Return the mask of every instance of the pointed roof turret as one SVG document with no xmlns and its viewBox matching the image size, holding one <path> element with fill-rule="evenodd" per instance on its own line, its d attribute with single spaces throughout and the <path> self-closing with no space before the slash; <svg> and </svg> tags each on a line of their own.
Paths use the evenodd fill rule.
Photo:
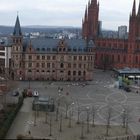
<svg viewBox="0 0 140 140">
<path fill-rule="evenodd" d="M 139 1 L 139 6 L 137 16 L 140 16 L 140 3 Z"/>
<path fill-rule="evenodd" d="M 91 0 L 91 4 L 97 5 L 97 0 Z"/>
<path fill-rule="evenodd" d="M 91 3 L 90 4 L 90 0 L 88 2 L 88 7 L 89 7 Z"/>
<path fill-rule="evenodd" d="M 88 21 L 88 16 L 87 7 L 86 5 L 85 16 L 85 21 Z"/>
<path fill-rule="evenodd" d="M 132 12 L 132 16 L 136 16 L 136 4 L 135 0 L 134 0 L 133 5 Z"/>
<path fill-rule="evenodd" d="M 22 34 L 20 24 L 18 14 L 16 20 L 16 21 L 13 34 L 15 36 L 21 36 Z"/>
</svg>

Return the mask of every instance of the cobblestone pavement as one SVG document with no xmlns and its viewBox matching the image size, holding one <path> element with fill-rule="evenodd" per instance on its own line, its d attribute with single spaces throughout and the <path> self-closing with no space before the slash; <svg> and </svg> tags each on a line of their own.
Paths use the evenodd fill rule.
<svg viewBox="0 0 140 140">
<path fill-rule="evenodd" d="M 83 120 L 86 121 L 87 117 L 87 111 L 89 111 L 89 121 L 91 124 L 92 120 L 92 116 L 93 106 L 96 110 L 95 123 L 98 124 L 102 125 L 106 124 L 106 120 L 107 112 L 108 107 L 111 106 L 112 110 L 111 119 L 111 124 L 116 125 L 121 124 L 122 122 L 122 115 L 124 107 L 127 105 L 131 111 L 130 112 L 130 116 L 129 125 L 131 129 L 134 134 L 140 134 L 140 124 L 138 120 L 140 116 L 140 95 L 132 92 L 126 92 L 122 90 L 115 88 L 114 87 L 115 79 L 111 76 L 113 76 L 113 72 L 104 72 L 101 70 L 95 70 L 94 76 L 94 80 L 89 82 L 53 82 L 31 82 L 29 83 L 28 81 L 22 82 L 19 83 L 19 89 L 21 90 L 28 87 L 30 83 L 30 86 L 34 91 L 35 89 L 39 91 L 40 96 L 44 97 L 45 96 L 49 96 L 54 97 L 57 102 L 60 102 L 59 113 L 60 111 L 64 117 L 66 113 L 66 103 L 68 106 L 68 112 L 67 110 L 68 116 L 72 111 L 72 119 L 73 121 L 77 121 L 78 117 L 78 109 L 79 111 L 79 120 Z M 32 102 L 33 98 L 27 98 L 25 101 L 24 105 L 19 113 L 12 126 L 8 133 L 7 138 L 15 138 L 16 134 L 23 133 L 27 133 L 27 131 L 31 128 L 33 129 L 33 133 L 35 133 L 41 129 L 42 127 L 40 134 L 42 131 L 45 135 L 45 128 L 43 129 L 45 126 L 44 122 L 39 129 L 37 126 L 36 128 L 30 126 L 34 124 L 33 113 L 31 107 Z M 60 93 L 58 89 L 60 87 L 64 89 Z M 24 117 L 20 117 L 22 113 Z M 34 129 L 38 128 L 38 130 Z M 20 127 L 17 126 L 19 125 Z"/>
</svg>

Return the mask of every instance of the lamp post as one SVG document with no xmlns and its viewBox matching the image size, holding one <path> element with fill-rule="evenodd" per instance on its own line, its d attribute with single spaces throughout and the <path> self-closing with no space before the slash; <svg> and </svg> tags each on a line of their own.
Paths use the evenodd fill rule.
<svg viewBox="0 0 140 140">
<path fill-rule="evenodd" d="M 89 107 L 87 105 L 86 109 L 87 113 L 87 133 L 89 133 Z"/>
<path fill-rule="evenodd" d="M 140 89 L 139 85 L 140 87 L 140 75 L 137 75 L 136 78 L 138 78 L 138 94 L 140 90 Z"/>
<path fill-rule="evenodd" d="M 68 103 L 64 104 L 66 105 L 65 115 L 65 119 L 69 118 L 68 117 L 68 110 L 69 104 Z"/>
<path fill-rule="evenodd" d="M 59 110 L 60 102 L 60 98 L 61 94 L 59 92 L 58 96 L 59 95 L 57 102 L 56 115 L 56 121 L 58 121 Z"/>
<path fill-rule="evenodd" d="M 60 115 L 60 120 L 59 131 L 62 132 L 62 112 Z"/>
<path fill-rule="evenodd" d="M 48 119 L 48 112 L 47 114 L 48 109 L 48 105 L 46 103 L 46 107 L 45 118 L 45 123 L 47 123 Z"/>
<path fill-rule="evenodd" d="M 71 121 L 73 114 L 73 106 L 70 110 L 69 115 L 69 123 L 68 127 L 71 128 Z M 73 103 L 70 105 L 74 105 L 74 101 Z"/>
<path fill-rule="evenodd" d="M 92 106 L 92 127 L 95 127 L 95 116 L 96 110 L 95 106 Z"/>
<path fill-rule="evenodd" d="M 82 119 L 81 124 L 81 134 L 80 139 L 84 139 L 84 123 Z"/>
<path fill-rule="evenodd" d="M 80 116 L 80 112 L 79 103 L 77 99 L 77 107 L 78 105 L 77 110 L 78 108 L 77 113 L 77 124 L 80 124 L 79 118 Z"/>
<path fill-rule="evenodd" d="M 36 122 L 37 114 L 37 104 L 35 104 L 35 108 L 34 115 L 34 126 L 36 126 Z"/>
<path fill-rule="evenodd" d="M 50 132 L 49 136 L 52 136 L 52 115 L 50 113 L 50 123 L 49 124 L 50 128 Z"/>
</svg>

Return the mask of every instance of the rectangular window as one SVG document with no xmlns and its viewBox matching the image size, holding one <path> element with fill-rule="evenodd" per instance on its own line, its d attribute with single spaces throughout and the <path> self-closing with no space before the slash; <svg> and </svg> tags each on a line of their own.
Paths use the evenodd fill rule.
<svg viewBox="0 0 140 140">
<path fill-rule="evenodd" d="M 42 63 L 42 68 L 45 68 L 45 63 Z"/>
<path fill-rule="evenodd" d="M 74 56 L 74 60 L 77 60 L 77 56 Z"/>
<path fill-rule="evenodd" d="M 5 56 L 5 53 L 4 52 L 0 52 L 0 56 Z"/>
<path fill-rule="evenodd" d="M 73 68 L 76 68 L 76 64 L 73 64 Z"/>
<path fill-rule="evenodd" d="M 79 68 L 83 67 L 81 66 L 83 65 L 79 64 Z"/>
<path fill-rule="evenodd" d="M 32 63 L 30 63 L 29 62 L 28 67 L 32 67 Z"/>
<path fill-rule="evenodd" d="M 68 64 L 68 68 L 71 68 L 71 64 L 69 62 Z"/>
<path fill-rule="evenodd" d="M 57 59 L 56 58 L 56 56 L 53 56 L 53 60 Z"/>
<path fill-rule="evenodd" d="M 30 54 L 28 57 L 29 60 L 32 60 L 32 56 Z"/>
<path fill-rule="evenodd" d="M 82 56 L 79 56 L 79 60 L 82 60 Z"/>
<path fill-rule="evenodd" d="M 50 63 L 47 63 L 47 68 L 50 68 Z"/>
<path fill-rule="evenodd" d="M 86 61 L 86 56 L 84 56 L 84 60 Z"/>
<path fill-rule="evenodd" d="M 37 60 L 41 59 L 40 58 L 39 54 L 38 56 L 37 54 Z"/>
<path fill-rule="evenodd" d="M 36 63 L 36 67 L 39 67 L 39 63 Z"/>
<path fill-rule="evenodd" d="M 47 56 L 47 60 L 50 60 L 50 56 Z"/>
<path fill-rule="evenodd" d="M 55 64 L 53 62 L 52 64 L 52 68 L 55 68 Z"/>
<path fill-rule="evenodd" d="M 45 56 L 42 56 L 42 60 L 45 60 Z"/>
</svg>

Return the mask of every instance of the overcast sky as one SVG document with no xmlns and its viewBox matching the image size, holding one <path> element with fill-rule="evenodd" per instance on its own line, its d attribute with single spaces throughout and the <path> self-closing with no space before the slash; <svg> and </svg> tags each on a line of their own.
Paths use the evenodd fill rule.
<svg viewBox="0 0 140 140">
<path fill-rule="evenodd" d="M 15 20 L 17 13 L 19 10 L 19 14 L 20 22 L 22 26 L 27 25 L 42 25 L 63 26 L 72 26 L 81 27 L 81 23 L 83 15 L 84 15 L 85 7 L 88 2 L 88 0 L 0 0 L 0 25 L 10 25 L 10 26 L 15 24 Z M 108 29 L 115 29 L 117 30 L 118 25 L 128 25 L 129 16 L 132 8 L 133 0 L 100 0 L 100 11 L 99 18 L 103 23 L 103 28 Z M 137 8 L 138 8 L 139 0 L 136 0 L 137 4 Z"/>
</svg>

